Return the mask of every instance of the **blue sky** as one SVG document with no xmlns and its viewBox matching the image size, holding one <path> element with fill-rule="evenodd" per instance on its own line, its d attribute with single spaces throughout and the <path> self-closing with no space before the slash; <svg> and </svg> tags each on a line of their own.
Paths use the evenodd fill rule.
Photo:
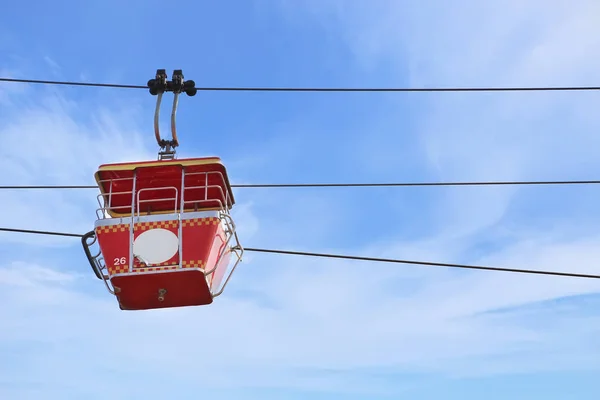
<svg viewBox="0 0 600 400">
<path fill-rule="evenodd" d="M 416 399 L 596 399 L 600 367 L 600 284 L 593 281 L 302 258 L 248 253 L 224 295 L 210 307 L 124 313 L 89 270 L 77 239 L 1 234 L 0 243 L 0 397 L 4 399 L 124 399 L 217 397 L 227 399 L 390 399 L 404 396 Z M 600 43 L 596 21 L 600 6 L 594 0 L 541 2 L 412 1 L 282 0 L 179 2 L 177 7 L 154 1 L 106 2 L 12 2 L 0 16 L 0 76 L 144 84 L 158 68 L 180 69 L 200 86 L 390 86 L 597 85 Z M 597 93 L 447 93 L 379 94 L 209 92 L 181 100 L 178 116 L 182 157 L 217 155 L 226 161 L 232 182 L 249 183 L 551 179 L 595 179 L 599 174 Z M 316 251 L 527 268 L 599 273 L 598 187 L 567 187 L 387 188 L 369 189 L 238 189 L 234 213 L 244 246 Z M 0 184 L 91 184 L 99 163 L 155 159 L 152 125 L 154 98 L 145 91 L 0 84 L 0 165 L 4 171 Z M 0 226 L 82 232 L 94 227 L 95 192 L 0 192 Z"/>
</svg>

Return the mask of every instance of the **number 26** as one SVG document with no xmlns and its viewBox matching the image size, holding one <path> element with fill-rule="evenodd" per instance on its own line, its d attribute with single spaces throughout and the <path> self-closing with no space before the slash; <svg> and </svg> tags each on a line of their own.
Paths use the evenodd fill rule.
<svg viewBox="0 0 600 400">
<path fill-rule="evenodd" d="M 114 257 L 113 265 L 116 266 L 123 265 L 127 263 L 127 261 L 126 257 L 119 257 L 121 258 L 116 257 L 115 259 Z"/>
</svg>

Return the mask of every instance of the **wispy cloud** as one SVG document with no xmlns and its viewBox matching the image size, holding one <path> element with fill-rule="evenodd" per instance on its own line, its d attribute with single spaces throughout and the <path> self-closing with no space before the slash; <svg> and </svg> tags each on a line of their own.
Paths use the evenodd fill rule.
<svg viewBox="0 0 600 400">
<path fill-rule="evenodd" d="M 458 377 L 579 369 L 598 370 L 598 319 L 589 313 L 600 287 L 595 281 L 575 279 L 249 254 L 224 296 L 210 307 L 123 313 L 90 273 L 76 243 L 18 235 L 2 235 L 0 291 L 0 318 L 7 328 L 0 332 L 0 349 L 10 349 L 10 365 L 0 363 L 0 375 L 13 385 L 1 390 L 20 394 L 39 387 L 57 394 L 86 393 L 100 380 L 111 381 L 124 398 L 132 398 L 143 381 L 155 393 L 203 388 L 270 388 L 378 394 L 414 390 L 415 382 L 435 376 Z M 594 153 L 600 121 L 585 94 L 442 94 L 421 97 L 408 108 L 409 99 L 359 100 L 347 109 L 363 109 L 336 131 L 321 119 L 341 114 L 345 106 L 299 110 L 297 115 L 268 128 L 259 144 L 244 137 L 226 150 L 233 181 L 249 181 L 258 170 L 264 180 L 303 179 L 326 179 L 375 180 L 386 178 L 468 180 L 588 177 L 600 169 Z M 596 191 L 583 188 L 556 189 L 499 187 L 355 191 L 239 189 L 235 213 L 243 244 L 402 258 L 597 273 L 598 237 L 594 231 Z M 410 85 L 577 84 L 591 78 L 600 57 L 592 57 L 599 45 L 593 21 L 599 7 L 592 1 L 549 7 L 540 2 L 493 5 L 461 1 L 452 5 L 388 1 L 361 3 L 307 1 L 301 9 L 296 2 L 279 2 L 296 24 L 319 23 L 355 55 L 354 67 L 370 71 L 404 70 L 388 82 L 391 87 L 408 80 Z M 7 92 L 0 86 L 1 113 L 0 141 L 19 146 L 0 148 L 3 184 L 89 184 L 99 163 L 155 158 L 150 133 L 140 121 L 152 109 L 113 100 L 101 109 L 93 100 L 77 101 L 60 91 Z M 82 232 L 91 229 L 95 207 L 94 192 L 0 192 L 2 226 Z M 191 143 L 182 156 L 217 144 L 209 135 Z M 43 250 L 44 260 L 22 251 L 24 245 Z M 182 131 L 194 127 L 184 121 Z"/>
</svg>

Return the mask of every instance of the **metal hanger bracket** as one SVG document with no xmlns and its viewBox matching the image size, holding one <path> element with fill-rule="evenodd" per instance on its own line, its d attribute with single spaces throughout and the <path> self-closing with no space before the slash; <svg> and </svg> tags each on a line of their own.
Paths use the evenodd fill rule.
<svg viewBox="0 0 600 400">
<path fill-rule="evenodd" d="M 154 117 L 154 125 L 155 137 L 160 149 L 158 154 L 160 160 L 167 159 L 175 159 L 175 148 L 179 146 L 176 127 L 176 115 L 179 95 L 184 92 L 189 96 L 193 96 L 197 93 L 197 89 L 193 80 L 184 81 L 182 70 L 173 70 L 172 80 L 169 80 L 165 69 L 158 69 L 154 79 L 149 80 L 147 84 L 151 95 L 156 95 L 157 99 Z M 165 92 L 173 92 L 174 96 L 171 115 L 171 131 L 172 139 L 168 140 L 161 138 L 159 126 L 160 108 L 162 97 Z"/>
</svg>

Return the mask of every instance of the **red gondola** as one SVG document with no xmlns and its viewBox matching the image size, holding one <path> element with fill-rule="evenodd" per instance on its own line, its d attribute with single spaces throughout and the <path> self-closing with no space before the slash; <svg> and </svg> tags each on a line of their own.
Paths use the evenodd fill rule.
<svg viewBox="0 0 600 400">
<path fill-rule="evenodd" d="M 158 95 L 155 117 L 156 138 L 162 150 L 157 161 L 109 164 L 101 165 L 95 175 L 100 191 L 95 229 L 83 236 L 82 243 L 96 276 L 104 281 L 109 291 L 114 294 L 122 310 L 138 310 L 211 304 L 214 298 L 221 294 L 242 257 L 243 251 L 238 239 L 234 222 L 230 214 L 234 199 L 225 168 L 218 157 L 175 160 L 174 148 L 178 145 L 175 127 L 175 114 L 178 94 L 185 90 L 190 96 L 195 94 L 193 81 L 184 82 L 181 71 L 175 71 L 172 82 L 166 81 L 164 70 L 159 70 L 156 79 L 149 82 L 150 92 Z M 175 95 L 171 122 L 173 141 L 162 141 L 158 128 L 158 118 L 162 92 L 170 89 Z M 93 256 L 91 248 L 96 242 L 100 249 Z"/>
</svg>

